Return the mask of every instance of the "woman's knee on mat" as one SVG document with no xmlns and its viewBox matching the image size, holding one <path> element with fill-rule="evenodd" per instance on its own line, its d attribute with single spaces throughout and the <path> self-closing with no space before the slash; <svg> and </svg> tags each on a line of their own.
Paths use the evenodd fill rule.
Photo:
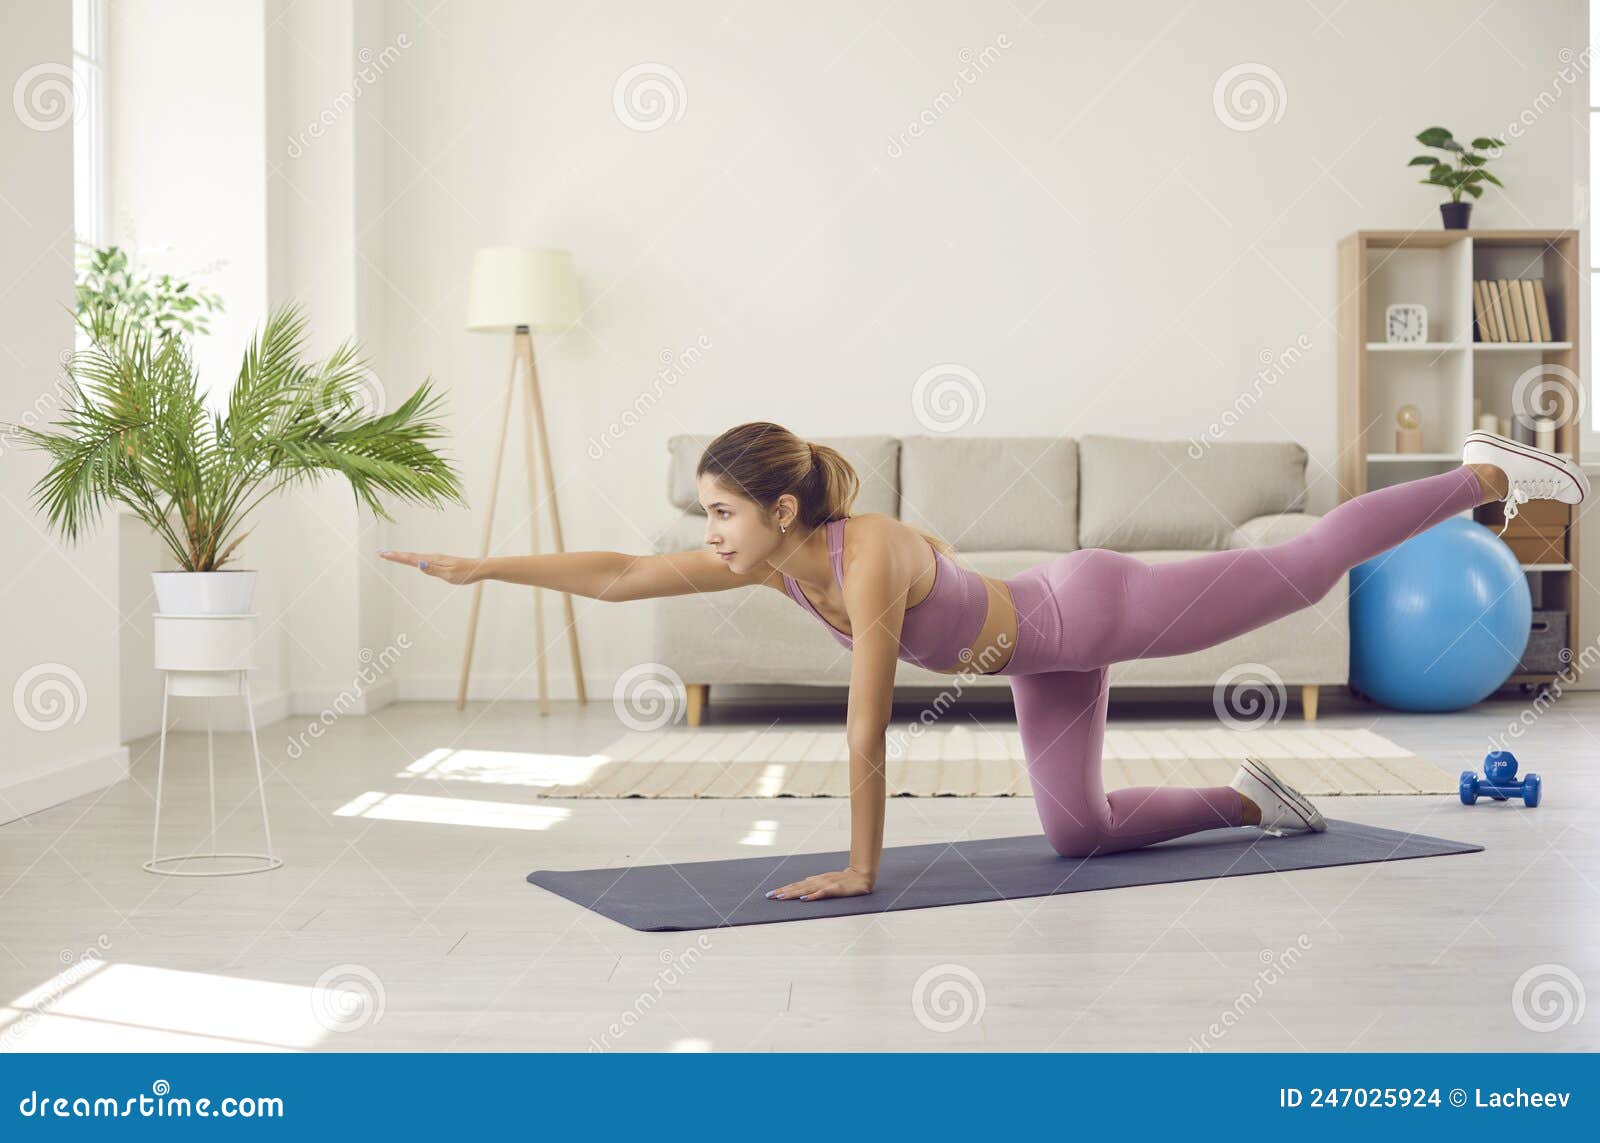
<svg viewBox="0 0 1600 1143">
<path fill-rule="evenodd" d="M 1050 840 L 1050 847 L 1062 856 L 1073 858 L 1083 858 L 1101 853 L 1107 839 L 1099 834 L 1085 834 L 1085 832 L 1067 832 L 1067 834 L 1045 834 L 1046 839 Z"/>
<path fill-rule="evenodd" d="M 1102 850 L 1111 838 L 1099 823 L 1083 823 L 1057 819 L 1044 821 L 1044 833 L 1051 846 L 1060 856 L 1075 858 L 1089 857 Z"/>
</svg>

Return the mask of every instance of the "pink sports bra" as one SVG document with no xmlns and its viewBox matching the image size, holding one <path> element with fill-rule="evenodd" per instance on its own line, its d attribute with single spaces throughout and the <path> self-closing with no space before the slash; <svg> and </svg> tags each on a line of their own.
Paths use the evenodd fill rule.
<svg viewBox="0 0 1600 1143">
<path fill-rule="evenodd" d="M 905 609 L 898 657 L 924 668 L 938 670 L 950 669 L 962 663 L 960 652 L 969 648 L 981 633 L 987 615 L 988 594 L 984 579 L 977 573 L 961 566 L 935 547 L 935 578 L 932 590 L 922 601 Z M 845 518 L 827 522 L 824 526 L 834 579 L 843 588 L 843 546 Z M 822 622 L 844 647 L 851 648 L 854 640 L 821 615 L 793 578 L 783 575 L 785 590 L 793 599 Z"/>
</svg>

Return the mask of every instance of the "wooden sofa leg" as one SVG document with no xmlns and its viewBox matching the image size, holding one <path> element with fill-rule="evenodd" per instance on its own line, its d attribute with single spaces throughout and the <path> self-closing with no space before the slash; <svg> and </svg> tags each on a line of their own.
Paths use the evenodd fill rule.
<svg viewBox="0 0 1600 1143">
<path fill-rule="evenodd" d="M 1308 722 L 1315 721 L 1317 717 L 1319 693 L 1319 684 L 1307 684 L 1302 686 L 1302 704 L 1304 720 Z"/>
<path fill-rule="evenodd" d="M 708 700 L 709 684 L 689 684 L 686 689 L 687 693 L 687 722 L 690 727 L 698 727 L 701 723 L 703 712 Z"/>
</svg>

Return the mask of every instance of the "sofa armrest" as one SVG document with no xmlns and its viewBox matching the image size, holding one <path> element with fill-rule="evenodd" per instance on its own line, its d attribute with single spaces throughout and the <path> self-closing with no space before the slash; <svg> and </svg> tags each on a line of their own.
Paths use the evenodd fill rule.
<svg viewBox="0 0 1600 1143">
<path fill-rule="evenodd" d="M 1287 541 L 1307 531 L 1321 519 L 1319 515 L 1297 512 L 1268 514 L 1251 518 L 1236 527 L 1227 542 L 1225 550 L 1250 548 L 1268 546 Z"/>
</svg>

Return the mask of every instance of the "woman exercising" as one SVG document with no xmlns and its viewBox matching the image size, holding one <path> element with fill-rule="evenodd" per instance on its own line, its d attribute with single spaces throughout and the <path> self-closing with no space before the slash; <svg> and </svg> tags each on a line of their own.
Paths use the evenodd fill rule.
<svg viewBox="0 0 1600 1143">
<path fill-rule="evenodd" d="M 706 513 L 706 550 L 643 556 L 591 551 L 478 559 L 385 550 L 384 557 L 455 584 L 499 579 L 613 602 L 762 585 L 783 592 L 819 620 L 852 655 L 847 721 L 851 791 L 851 858 L 847 868 L 806 877 L 767 893 L 771 898 L 815 900 L 872 892 L 883 846 L 886 744 L 897 658 L 937 672 L 1007 675 L 1043 833 L 1059 855 L 1076 858 L 1127 850 L 1206 830 L 1252 824 L 1273 835 L 1327 829 L 1318 809 L 1259 760 L 1247 757 L 1228 786 L 1102 789 L 1101 760 L 1111 663 L 1179 655 L 1220 643 L 1316 603 L 1350 569 L 1457 513 L 1491 501 L 1504 501 L 1508 518 L 1530 498 L 1581 504 L 1589 489 L 1584 473 L 1571 461 L 1494 434 L 1474 431 L 1465 441 L 1461 467 L 1365 493 L 1338 505 L 1298 536 L 1277 545 L 1215 552 L 1155 565 L 1106 548 L 1076 549 L 1007 579 L 984 576 L 953 561 L 949 544 L 885 514 L 849 515 L 860 479 L 835 449 L 807 443 L 777 424 L 756 422 L 733 427 L 708 445 L 697 465 L 698 500 Z"/>
</svg>

